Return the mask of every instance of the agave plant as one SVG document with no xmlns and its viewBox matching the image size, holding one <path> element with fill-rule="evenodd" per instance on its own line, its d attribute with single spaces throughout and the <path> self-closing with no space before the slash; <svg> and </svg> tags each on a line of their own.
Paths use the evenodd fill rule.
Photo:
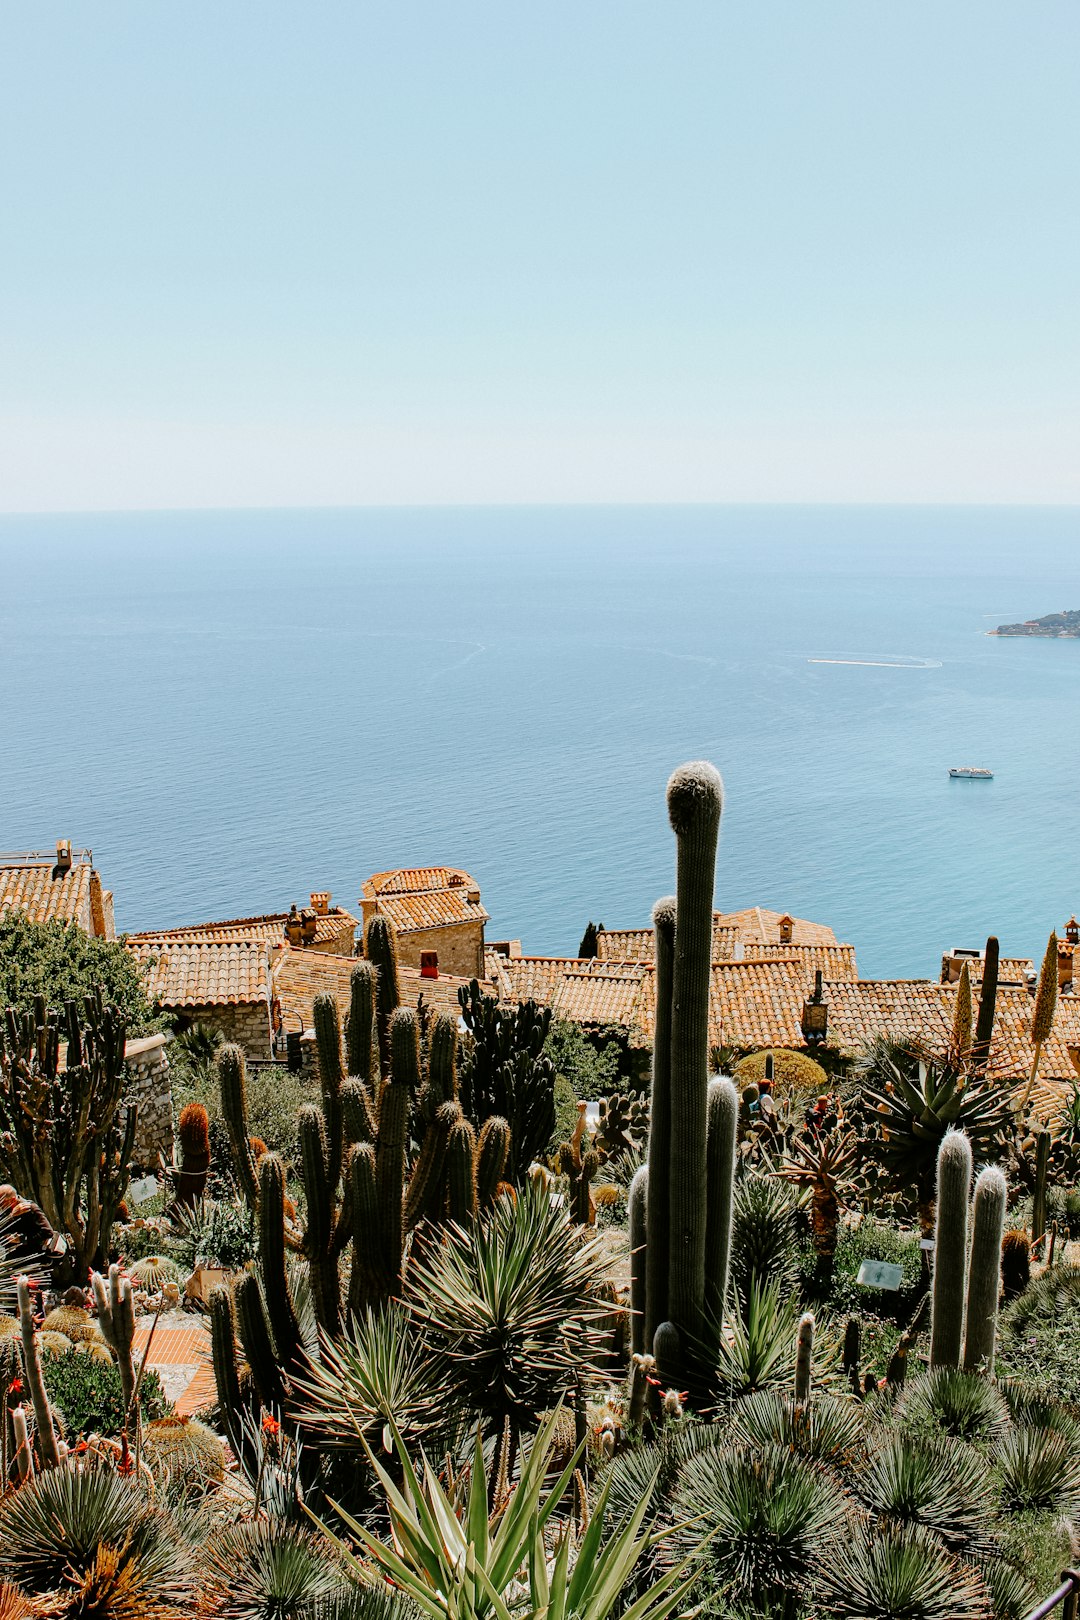
<svg viewBox="0 0 1080 1620">
<path fill-rule="evenodd" d="M 394 1301 L 378 1311 L 351 1318 L 338 1339 L 323 1338 L 320 1357 L 311 1361 L 296 1383 L 305 1430 L 313 1430 L 333 1446 L 363 1454 L 366 1445 L 392 1450 L 389 1425 L 394 1422 L 409 1445 L 428 1435 L 444 1410 L 442 1371 L 422 1342 L 403 1305 Z"/>
<path fill-rule="evenodd" d="M 1011 1091 L 989 1073 L 930 1053 L 913 1043 L 878 1038 L 858 1065 L 863 1087 L 860 1105 L 862 1120 L 862 1146 L 894 1190 L 914 1189 L 922 1237 L 933 1235 L 937 1154 L 942 1139 L 950 1129 L 962 1130 L 970 1140 L 975 1165 L 1000 1160 L 1013 1125 Z"/>
<path fill-rule="evenodd" d="M 816 1132 L 808 1129 L 792 1140 L 786 1161 L 778 1173 L 780 1177 L 810 1192 L 812 1240 L 817 1258 L 817 1283 L 823 1294 L 827 1293 L 832 1279 L 841 1209 L 851 1189 L 851 1174 L 857 1159 L 857 1143 L 854 1131 L 837 1123 L 830 1129 Z"/>
<path fill-rule="evenodd" d="M 928 1530 L 918 1525 L 894 1525 L 883 1528 L 862 1524 L 830 1539 L 817 1562 L 815 1588 L 824 1612 L 846 1620 L 987 1620 L 986 1590 L 975 1571 L 948 1553 Z"/>
<path fill-rule="evenodd" d="M 806 1585 L 822 1540 L 846 1516 L 843 1493 L 826 1472 L 783 1445 L 757 1447 L 734 1446 L 700 1453 L 682 1469 L 671 1501 L 676 1527 L 664 1549 L 673 1557 L 692 1556 L 712 1574 L 728 1605 L 737 1612 L 748 1609 L 769 1614 L 792 1613 L 796 1596 Z M 711 1539 L 702 1543 L 701 1524 L 715 1532 Z"/>
<path fill-rule="evenodd" d="M 734 1436 L 747 1445 L 760 1448 L 772 1444 L 784 1446 L 822 1465 L 841 1469 L 850 1468 L 862 1454 L 865 1441 L 865 1412 L 861 1404 L 847 1397 L 817 1396 L 811 1402 L 798 1405 L 779 1389 L 768 1388 L 736 1403 L 731 1412 L 731 1425 Z"/>
<path fill-rule="evenodd" d="M 456 1503 L 422 1454 L 418 1470 L 399 1436 L 395 1437 L 403 1479 L 400 1489 L 372 1453 L 371 1459 L 386 1495 L 394 1541 L 389 1546 L 344 1513 L 341 1517 L 373 1566 L 431 1620 L 511 1620 L 522 1611 L 551 1620 L 602 1620 L 621 1609 L 622 1620 L 665 1620 L 681 1603 L 691 1585 L 686 1559 L 674 1565 L 623 1610 L 619 1604 L 623 1589 L 657 1538 L 642 1532 L 649 1501 L 643 1500 L 624 1529 L 605 1538 L 606 1490 L 600 1495 L 587 1528 L 578 1540 L 569 1519 L 558 1525 L 554 1517 L 571 1484 L 580 1455 L 580 1447 L 547 1493 L 543 1486 L 551 1462 L 560 1410 L 556 1409 L 535 1437 L 516 1485 L 489 1514 L 482 1439 L 477 1433 L 468 1488 Z M 368 1569 L 339 1541 L 340 1553 L 359 1579 L 370 1578 Z"/>
<path fill-rule="evenodd" d="M 449 1226 L 443 1243 L 432 1247 L 410 1265 L 407 1306 L 436 1358 L 442 1400 L 480 1417 L 488 1434 L 501 1437 L 507 1424 L 515 1446 L 523 1430 L 536 1426 L 539 1413 L 552 1409 L 591 1362 L 596 1346 L 596 1323 L 611 1307 L 601 1296 L 607 1268 L 600 1243 L 584 1237 L 542 1187 L 529 1184 L 514 1199 L 502 1198 L 486 1218 L 467 1227 Z"/>
<path fill-rule="evenodd" d="M 788 1188 L 773 1177 L 753 1174 L 735 1185 L 730 1270 L 731 1291 L 742 1299 L 744 1306 L 748 1303 L 752 1284 L 756 1279 L 759 1286 L 773 1281 L 782 1287 L 794 1282 L 796 1271 L 794 1246 L 796 1201 Z"/>
<path fill-rule="evenodd" d="M 800 1304 L 780 1280 L 765 1282 L 753 1275 L 748 1290 L 741 1300 L 741 1310 L 733 1314 L 730 1330 L 721 1337 L 716 1347 L 714 1383 L 716 1396 L 727 1401 L 789 1381 L 793 1373 L 795 1334 L 800 1315 Z"/>
</svg>

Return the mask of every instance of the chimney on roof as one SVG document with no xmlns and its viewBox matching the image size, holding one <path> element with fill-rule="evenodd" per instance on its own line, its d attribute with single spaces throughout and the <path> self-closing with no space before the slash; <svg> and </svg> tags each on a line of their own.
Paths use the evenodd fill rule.
<svg viewBox="0 0 1080 1620">
<path fill-rule="evenodd" d="M 779 936 L 781 944 L 788 944 L 792 943 L 794 922 L 791 916 L 786 914 L 780 918 L 779 925 Z"/>
<path fill-rule="evenodd" d="M 827 1034 L 828 1008 L 823 995 L 822 970 L 815 970 L 815 981 L 814 992 L 804 1003 L 801 1022 L 802 1033 L 807 1044 L 813 1047 L 823 1044 Z"/>
<path fill-rule="evenodd" d="M 56 846 L 56 863 L 54 875 L 63 875 L 70 871 L 72 866 L 71 839 L 58 839 Z"/>
<path fill-rule="evenodd" d="M 285 923 L 285 934 L 289 944 L 293 946 L 300 946 L 302 934 L 302 925 L 300 916 L 294 903 L 291 908 Z"/>
<path fill-rule="evenodd" d="M 459 872 L 450 872 L 447 884 L 448 887 L 458 887 L 463 885 L 465 881 L 464 876 Z"/>
<path fill-rule="evenodd" d="M 1065 938 L 1068 943 L 1073 945 L 1080 944 L 1080 927 L 1074 914 L 1070 919 L 1065 928 Z"/>
<path fill-rule="evenodd" d="M 304 908 L 300 914 L 301 932 L 301 944 L 309 944 L 315 942 L 317 929 L 317 920 L 315 912 L 309 908 Z"/>
<path fill-rule="evenodd" d="M 319 916 L 328 916 L 330 908 L 331 893 L 326 891 L 311 892 L 310 899 L 311 909 Z"/>
<path fill-rule="evenodd" d="M 476 905 L 480 904 L 480 891 L 478 887 L 474 886 L 468 889 L 466 895 L 467 904 Z"/>
<path fill-rule="evenodd" d="M 434 950 L 421 950 L 420 955 L 420 978 L 435 979 L 439 978 L 438 961 L 438 952 Z"/>
</svg>

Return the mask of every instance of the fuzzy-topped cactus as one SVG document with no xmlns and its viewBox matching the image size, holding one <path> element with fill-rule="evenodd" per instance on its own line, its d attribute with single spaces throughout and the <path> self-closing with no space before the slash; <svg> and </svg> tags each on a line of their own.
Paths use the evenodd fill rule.
<svg viewBox="0 0 1080 1620">
<path fill-rule="evenodd" d="M 42 1372 L 40 1339 L 35 1330 L 33 1309 L 28 1280 L 21 1276 L 16 1284 L 24 1371 L 34 1413 L 36 1428 L 35 1444 L 42 1464 L 47 1467 L 59 1466 L 60 1451 L 51 1407 Z"/>
<path fill-rule="evenodd" d="M 1001 1285 L 1001 1256 L 1007 1193 L 1005 1179 L 999 1168 L 987 1165 L 979 1174 L 973 1204 L 969 1207 L 972 1161 L 971 1145 L 961 1131 L 950 1131 L 942 1141 L 938 1156 L 938 1183 L 932 1295 L 930 1366 L 962 1367 L 966 1372 L 985 1371 L 992 1375 Z"/>
<path fill-rule="evenodd" d="M 114 1264 L 109 1269 L 107 1286 L 104 1278 L 96 1273 L 92 1274 L 92 1283 L 97 1309 L 99 1326 L 107 1343 L 114 1354 L 120 1374 L 125 1411 L 131 1411 L 134 1398 L 136 1379 L 132 1350 L 135 1328 L 133 1293 L 130 1280 L 122 1275 L 118 1265 Z"/>
<path fill-rule="evenodd" d="M 721 778 L 712 765 L 698 761 L 676 770 L 667 787 L 668 812 L 677 843 L 677 894 L 654 907 L 656 998 L 647 1183 L 643 1191 L 646 1227 L 644 1348 L 653 1350 L 662 1381 L 689 1382 L 702 1353 L 708 1360 L 720 1331 L 727 1289 L 733 1188 L 740 1101 L 731 1081 L 709 1082 L 709 996 L 711 976 L 714 871 L 723 795 Z"/>
</svg>

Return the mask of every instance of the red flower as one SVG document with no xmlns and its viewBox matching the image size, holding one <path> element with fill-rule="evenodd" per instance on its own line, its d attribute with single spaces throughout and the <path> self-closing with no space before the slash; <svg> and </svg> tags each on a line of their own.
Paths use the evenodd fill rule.
<svg viewBox="0 0 1080 1620">
<path fill-rule="evenodd" d="M 280 1432 L 281 1427 L 280 1422 L 268 1413 L 263 1417 L 262 1424 L 262 1429 L 264 1434 L 269 1437 L 276 1437 Z"/>
</svg>

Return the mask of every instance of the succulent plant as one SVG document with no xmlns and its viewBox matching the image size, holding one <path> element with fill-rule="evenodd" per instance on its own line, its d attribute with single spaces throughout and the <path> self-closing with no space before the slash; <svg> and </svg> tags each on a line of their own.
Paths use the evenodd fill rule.
<svg viewBox="0 0 1080 1620">
<path fill-rule="evenodd" d="M 197 1492 L 221 1483 L 225 1470 L 224 1442 L 207 1425 L 192 1417 L 170 1415 L 152 1421 L 144 1426 L 141 1440 L 142 1454 L 157 1478 L 166 1476 Z"/>
</svg>

